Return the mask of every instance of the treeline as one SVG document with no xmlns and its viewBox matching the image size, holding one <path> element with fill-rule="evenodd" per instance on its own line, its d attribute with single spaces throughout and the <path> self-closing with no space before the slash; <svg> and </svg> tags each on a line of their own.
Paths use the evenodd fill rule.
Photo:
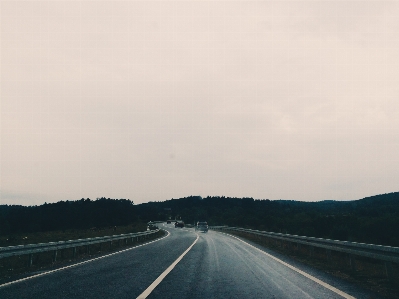
<svg viewBox="0 0 399 299">
<path fill-rule="evenodd" d="M 6 235 L 18 233 L 51 231 L 55 230 L 95 228 L 111 226 L 127 225 L 137 220 L 135 209 L 132 201 L 125 199 L 112 199 L 103 197 L 96 200 L 83 199 L 76 201 L 64 201 L 36 206 L 0 205 L 0 235 Z"/>
<path fill-rule="evenodd" d="M 217 196 L 202 198 L 198 196 L 191 196 L 184 198 L 134 205 L 132 201 L 125 199 L 100 198 L 96 200 L 84 199 L 76 201 L 65 201 L 37 206 L 30 206 L 0 205 L 0 235 L 6 235 L 20 233 L 69 229 L 100 228 L 110 226 L 126 225 L 137 222 L 145 222 L 158 220 L 179 219 L 191 224 L 201 220 L 207 221 L 211 225 L 225 225 L 257 229 L 261 230 L 317 237 L 394 246 L 399 246 L 399 192 L 379 195 L 353 201 L 336 201 L 304 202 L 281 200 L 255 200 L 251 198 L 233 198 L 221 196 Z"/>
<path fill-rule="evenodd" d="M 151 202 L 137 206 L 141 218 L 150 220 L 180 219 L 192 224 L 200 220 L 206 220 L 211 225 L 225 225 L 257 229 L 261 230 L 317 237 L 394 246 L 399 246 L 399 192 L 379 195 L 354 201 L 336 201 L 304 202 L 280 200 L 275 201 L 267 200 L 256 200 L 249 198 L 210 197 L 202 198 L 198 196 L 191 196 L 186 198 L 174 199 L 163 202 Z"/>
</svg>

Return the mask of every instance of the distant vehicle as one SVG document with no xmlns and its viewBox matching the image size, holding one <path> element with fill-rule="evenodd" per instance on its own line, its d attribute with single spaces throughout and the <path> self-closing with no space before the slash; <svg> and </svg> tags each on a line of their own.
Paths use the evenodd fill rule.
<svg viewBox="0 0 399 299">
<path fill-rule="evenodd" d="M 147 223 L 147 230 L 154 230 L 158 229 L 158 228 L 157 224 L 150 221 L 150 222 Z"/>
<path fill-rule="evenodd" d="M 184 227 L 184 222 L 182 221 L 179 221 L 175 222 L 175 228 L 179 227 L 182 228 Z"/>
<path fill-rule="evenodd" d="M 208 226 L 207 222 L 197 222 L 197 224 L 195 228 L 196 231 L 208 232 Z"/>
<path fill-rule="evenodd" d="M 171 221 L 169 220 L 167 220 L 167 224 L 171 224 Z"/>
</svg>

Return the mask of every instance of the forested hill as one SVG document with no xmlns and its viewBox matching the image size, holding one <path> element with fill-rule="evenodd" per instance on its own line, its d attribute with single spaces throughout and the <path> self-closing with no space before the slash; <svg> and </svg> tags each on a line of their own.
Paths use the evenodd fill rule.
<svg viewBox="0 0 399 299">
<path fill-rule="evenodd" d="M 37 206 L 0 205 L 0 235 L 4 235 L 18 233 L 48 231 L 70 229 L 83 229 L 88 228 L 127 225 L 137 220 L 135 209 L 132 201 L 124 199 L 120 199 L 100 198 L 96 200 L 83 199 L 75 201 L 62 201 L 54 203 Z"/>
<path fill-rule="evenodd" d="M 243 227 L 269 231 L 343 240 L 371 243 L 384 245 L 399 246 L 399 192 L 379 195 L 353 201 L 336 201 L 306 202 L 279 200 L 275 201 L 267 200 L 256 200 L 249 198 L 210 197 L 202 198 L 198 196 L 191 196 L 186 198 L 174 199 L 163 202 L 153 202 L 137 205 L 137 211 L 144 220 L 163 220 L 169 217 L 173 219 L 180 218 L 187 223 L 193 223 L 199 220 L 207 220 L 210 225 L 225 225 Z"/>
<path fill-rule="evenodd" d="M 28 232 L 56 230 L 62 229 L 99 227 L 125 225 L 139 221 L 144 222 L 157 220 L 180 219 L 192 224 L 200 220 L 205 220 L 211 225 L 226 225 L 293 234 L 395 246 L 399 246 L 399 192 L 379 195 L 353 201 L 335 201 L 305 202 L 282 200 L 255 200 L 251 198 L 208 197 L 204 198 L 197 196 L 169 200 L 162 202 L 152 202 L 136 205 L 130 200 L 102 198 L 96 200 L 84 199 L 76 201 L 63 201 L 55 203 L 29 207 L 8 205 L 0 205 L 0 235 Z"/>
</svg>

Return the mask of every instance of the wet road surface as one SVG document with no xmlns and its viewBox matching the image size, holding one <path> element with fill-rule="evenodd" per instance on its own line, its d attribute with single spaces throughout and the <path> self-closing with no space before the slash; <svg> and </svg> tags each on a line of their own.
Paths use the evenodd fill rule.
<svg viewBox="0 0 399 299">
<path fill-rule="evenodd" d="M 148 299 L 162 298 L 284 298 L 379 298 L 375 295 L 313 269 L 296 263 L 251 243 L 243 242 L 237 238 L 213 231 L 196 233 L 193 229 L 175 228 L 171 225 L 160 224 L 160 228 L 167 230 L 171 234 L 158 241 L 84 264 L 2 287 L 0 285 L 0 298 L 127 298 L 137 298 L 156 280 L 155 287 L 146 295 Z M 284 264 L 285 262 L 306 273 L 309 278 Z M 283 263 L 265 254 L 265 252 L 271 253 L 284 261 Z"/>
</svg>

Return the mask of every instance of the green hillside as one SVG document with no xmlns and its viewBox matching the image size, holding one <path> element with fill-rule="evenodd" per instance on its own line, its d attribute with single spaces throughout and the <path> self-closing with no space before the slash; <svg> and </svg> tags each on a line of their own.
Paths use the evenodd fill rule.
<svg viewBox="0 0 399 299">
<path fill-rule="evenodd" d="M 205 220 L 211 225 L 228 225 L 277 232 L 377 244 L 395 246 L 399 246 L 399 192 L 378 195 L 353 201 L 337 201 L 303 202 L 288 200 L 256 200 L 252 198 L 231 198 L 222 196 L 206 197 L 194 196 L 157 202 L 134 205 L 132 201 L 124 199 L 112 199 L 100 198 L 96 200 L 85 199 L 33 206 L 0 205 L 0 235 L 11 235 L 17 233 L 98 227 L 116 226 L 155 220 L 180 219 L 192 224 L 200 220 Z"/>
<path fill-rule="evenodd" d="M 186 198 L 174 199 L 163 202 L 152 202 L 136 206 L 142 219 L 150 220 L 157 219 L 164 220 L 170 218 L 175 219 L 175 217 L 183 219 L 187 223 L 193 223 L 199 220 L 207 220 L 210 225 L 228 225 L 277 232 L 343 240 L 395 246 L 399 246 L 399 192 L 374 196 L 354 201 L 335 201 L 305 202 L 281 200 L 274 201 L 268 200 L 256 200 L 249 198 L 205 197 L 191 196 Z"/>
</svg>

